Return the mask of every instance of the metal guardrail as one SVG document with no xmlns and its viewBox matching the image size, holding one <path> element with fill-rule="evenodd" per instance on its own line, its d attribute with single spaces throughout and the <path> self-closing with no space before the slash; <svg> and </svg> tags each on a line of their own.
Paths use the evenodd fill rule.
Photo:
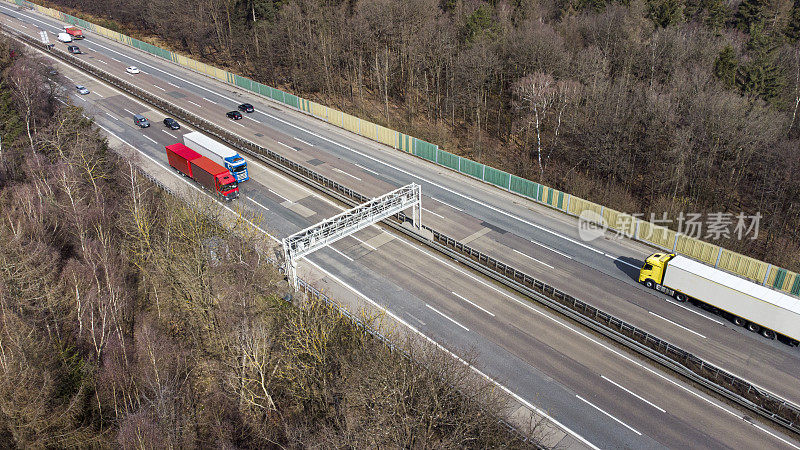
<svg viewBox="0 0 800 450">
<path fill-rule="evenodd" d="M 392 340 L 382 334 L 373 327 L 366 324 L 359 318 L 344 307 L 314 287 L 303 279 L 298 277 L 298 283 L 300 290 L 310 297 L 321 300 L 330 307 L 335 309 L 346 317 L 364 332 L 381 341 L 391 352 L 398 352 L 414 364 L 420 367 L 420 362 L 415 359 L 406 351 L 400 347 L 396 346 Z M 499 423 L 506 427 L 510 432 L 515 434 L 524 442 L 529 442 L 530 438 L 514 426 L 506 421 L 501 419 Z M 541 446 L 537 444 L 537 448 L 546 448 Z"/>
<path fill-rule="evenodd" d="M 414 364 L 421 365 L 418 361 L 402 347 L 398 347 L 392 340 L 381 333 L 375 328 L 365 323 L 357 316 L 353 314 L 346 308 L 316 288 L 301 277 L 297 277 L 299 289 L 308 296 L 322 301 L 329 307 L 334 309 L 344 316 L 353 323 L 363 332 L 377 339 L 392 352 L 398 352 Z M 178 194 L 165 184 L 138 166 L 134 166 L 137 173 L 151 182 L 166 193 L 175 198 L 181 198 Z M 519 429 L 507 421 L 500 419 L 499 422 L 511 432 L 518 436 L 524 442 L 530 442 L 530 437 L 521 432 Z M 276 266 L 283 273 L 280 263 L 275 258 L 267 257 L 268 262 Z M 541 446 L 537 444 L 537 448 L 546 448 Z"/>
<path fill-rule="evenodd" d="M 731 374 L 664 340 L 597 308 L 529 275 L 428 227 L 422 228 L 433 233 L 434 239 L 430 240 L 401 225 L 407 218 L 402 212 L 393 220 L 384 220 L 385 224 L 441 252 L 453 257 L 476 270 L 641 354 L 687 378 L 796 433 L 800 433 L 800 407 L 761 389 L 742 379 Z M 116 77 L 92 66 L 71 55 L 52 49 L 30 37 L 16 33 L 10 33 L 15 37 L 63 60 L 130 94 L 255 157 L 276 169 L 352 207 L 371 199 L 269 149 L 256 144 Z"/>
</svg>

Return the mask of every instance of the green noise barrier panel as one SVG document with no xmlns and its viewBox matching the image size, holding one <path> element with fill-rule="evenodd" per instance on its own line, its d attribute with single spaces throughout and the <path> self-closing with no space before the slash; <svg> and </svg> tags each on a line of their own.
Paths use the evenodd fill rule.
<svg viewBox="0 0 800 450">
<path fill-rule="evenodd" d="M 509 184 L 510 175 L 507 173 L 491 167 L 489 166 L 485 166 L 484 181 L 491 183 L 503 188 L 508 188 Z"/>
<path fill-rule="evenodd" d="M 272 88 L 272 93 L 271 91 L 272 99 L 273 99 L 282 103 L 284 102 L 285 94 L 284 92 L 278 89 Z"/>
<path fill-rule="evenodd" d="M 432 161 L 436 161 L 436 152 L 438 147 L 436 145 L 420 140 L 416 138 L 413 138 L 414 142 L 415 155 Z"/>
<path fill-rule="evenodd" d="M 536 198 L 539 188 L 539 184 L 526 179 L 511 175 L 511 182 L 510 189 L 511 191 L 530 198 Z"/>
<path fill-rule="evenodd" d="M 785 280 L 787 274 L 787 270 L 782 268 L 777 271 L 775 279 L 773 283 L 773 287 L 781 289 L 780 288 L 782 287 Z"/>
<path fill-rule="evenodd" d="M 407 135 L 402 133 L 398 133 L 398 149 L 410 153 L 413 151 L 413 142 L 411 137 Z"/>
<path fill-rule="evenodd" d="M 449 168 L 459 171 L 459 161 L 460 157 L 458 156 L 442 150 L 439 150 L 437 157 L 437 163 Z"/>
<path fill-rule="evenodd" d="M 395 131 L 397 137 L 393 147 L 418 156 L 542 203 L 552 206 L 573 215 L 579 214 L 583 204 L 596 205 L 576 197 L 568 197 L 565 193 L 439 149 L 437 145 Z M 205 74 L 309 113 L 313 112 L 312 102 L 232 73 L 205 64 L 120 33 L 109 30 L 60 11 L 35 4 L 27 0 L 6 0 L 19 6 L 28 8 L 57 19 L 97 33 L 116 41 L 201 72 Z M 719 249 L 719 266 L 755 281 L 794 295 L 800 295 L 800 275 L 724 249 Z M 669 248 L 673 246 L 675 239 L 674 231 L 642 221 L 640 223 L 638 240 L 645 241 Z M 358 133 L 364 135 L 360 127 L 365 126 L 369 132 L 375 124 L 354 118 L 359 124 Z M 325 108 L 328 113 L 327 120 L 338 126 L 345 125 L 336 120 L 331 120 L 331 113 L 336 119 L 336 111 Z M 702 260 L 710 264 L 715 255 L 703 255 Z M 371 133 L 367 132 L 366 136 L 384 142 Z M 697 241 L 708 246 L 714 246 L 702 241 Z M 691 250 L 688 255 L 696 257 Z"/>
<path fill-rule="evenodd" d="M 234 74 L 234 79 L 235 85 L 249 90 L 252 90 L 252 84 L 251 80 L 248 79 Z"/>
<path fill-rule="evenodd" d="M 300 108 L 299 99 L 298 97 L 292 94 L 290 94 L 286 93 L 284 103 L 299 109 Z"/>
<path fill-rule="evenodd" d="M 483 176 L 484 165 L 462 157 L 461 162 L 461 172 L 465 174 L 469 175 L 482 180 Z"/>
</svg>

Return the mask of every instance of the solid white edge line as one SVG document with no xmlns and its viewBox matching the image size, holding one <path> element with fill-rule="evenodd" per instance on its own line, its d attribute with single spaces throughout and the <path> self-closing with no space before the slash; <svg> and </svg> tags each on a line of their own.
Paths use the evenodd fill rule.
<svg viewBox="0 0 800 450">
<path fill-rule="evenodd" d="M 451 291 L 452 294 L 457 297 L 473 306 L 478 309 L 495 318 L 495 314 L 474 303 L 466 298 L 460 295 L 453 291 Z"/>
<path fill-rule="evenodd" d="M 128 55 L 126 55 L 115 50 L 95 42 L 93 43 L 109 51 L 116 53 L 132 60 L 136 62 L 140 66 L 145 66 L 186 83 L 208 92 L 225 99 L 238 104 L 236 100 L 223 95 L 197 84 L 158 68 L 150 64 L 142 62 Z M 167 83 L 171 84 L 176 87 L 180 87 L 169 82 Z"/>
<path fill-rule="evenodd" d="M 596 253 L 605 254 L 603 252 L 571 238 L 503 210 L 499 209 L 484 202 L 460 193 L 444 186 L 438 184 L 420 176 L 407 171 L 398 167 L 382 161 L 374 157 L 337 142 L 297 125 L 261 111 L 257 111 L 268 117 L 335 145 L 393 169 L 419 180 L 423 181 L 467 200 L 521 222 L 578 245 Z"/>
<path fill-rule="evenodd" d="M 463 329 L 468 332 L 470 331 L 469 329 L 455 320 L 427 303 L 425 303 L 425 306 L 442 316 Z"/>
<path fill-rule="evenodd" d="M 511 250 L 530 259 L 538 263 L 548 267 L 552 269 L 554 269 L 555 268 L 551 265 L 532 257 L 526 254 L 515 249 Z"/>
<path fill-rule="evenodd" d="M 658 314 L 651 311 L 647 311 L 651 314 L 680 328 L 690 332 L 705 339 L 707 338 L 703 335 L 682 325 L 681 325 Z"/>
<path fill-rule="evenodd" d="M 139 154 L 147 158 L 177 178 L 181 180 L 200 193 L 208 196 L 207 192 L 201 189 L 188 179 L 179 175 L 146 153 L 139 151 L 138 147 L 132 145 L 119 136 L 98 123 L 97 124 L 98 126 L 114 137 L 134 150 Z M 232 209 L 219 201 L 218 204 L 239 217 L 255 228 L 259 230 L 274 241 L 280 243 L 281 241 L 253 222 L 237 213 Z"/>
<path fill-rule="evenodd" d="M 633 268 L 639 269 L 642 267 L 641 266 L 630 263 L 620 259 L 620 257 L 609 254 L 608 253 L 604 253 L 605 256 L 615 261 L 617 261 Z"/>
<path fill-rule="evenodd" d="M 362 293 L 347 283 L 307 258 L 303 261 L 308 263 L 338 283 L 364 299 L 375 307 L 381 310 L 389 316 L 440 349 L 446 352 L 460 362 L 468 366 L 475 372 L 495 385 L 531 410 L 544 417 L 561 429 L 578 440 L 594 450 L 600 450 L 599 448 L 580 435 L 561 423 L 557 420 L 545 412 L 484 373 L 470 364 L 454 353 L 420 331 L 415 327 L 384 307 Z"/>
<path fill-rule="evenodd" d="M 580 396 L 580 395 L 576 394 L 576 397 L 587 404 L 591 406 L 600 412 L 622 425 L 635 433 L 641 437 L 642 433 L 633 428 L 614 416 L 607 412 Z"/>
<path fill-rule="evenodd" d="M 472 370 L 536 413 L 546 418 L 559 428 L 594 450 L 600 450 L 599 448 L 583 437 L 522 397 L 473 366 L 469 364 L 464 360 L 393 313 L 331 273 L 306 257 L 305 262 L 315 267 L 329 277 L 383 311 L 388 315 L 414 332 L 463 363 L 468 365 Z M 145 153 L 138 152 L 143 155 L 192 187 L 203 194 L 202 190 L 184 178 L 168 169 L 159 162 Z M 245 218 L 244 220 L 276 242 L 281 241 L 270 234 L 264 229 Z M 138 149 L 103 126 L 98 124 L 103 129 L 133 149 Z M 219 203 L 229 211 L 235 212 L 226 205 Z"/>
<path fill-rule="evenodd" d="M 169 76 L 179 79 L 206 91 L 214 94 L 218 96 L 235 102 L 235 100 L 229 98 L 209 89 L 191 82 L 184 80 L 177 76 L 171 74 L 160 69 L 154 67 L 148 64 L 139 62 L 133 58 L 116 51 L 96 42 L 92 42 L 94 44 L 125 57 L 129 57 L 141 65 L 147 66 L 152 68 Z M 551 230 L 547 229 L 535 224 L 529 223 L 523 219 L 517 217 L 510 213 L 504 211 L 498 210 L 496 211 L 500 213 L 521 221 L 537 228 L 539 228 L 544 231 L 566 239 L 572 241 L 571 239 L 561 235 Z M 20 14 L 22 16 L 43 24 L 47 26 L 60 31 L 62 29 L 45 22 L 10 8 L 5 8 L 1 6 L 0 7 L 1 8 L 11 12 Z M 378 162 L 391 168 L 395 168 L 400 171 L 414 177 L 419 179 L 426 180 L 418 176 L 411 174 L 400 169 L 392 166 L 387 163 L 377 160 L 369 155 L 363 155 L 369 159 L 374 160 Z M 573 259 L 568 255 L 562 253 L 538 243 L 539 242 L 531 241 L 533 243 L 544 246 L 546 248 L 570 259 Z M 327 139 L 321 136 L 317 136 L 336 145 L 338 145 L 344 148 L 355 152 L 355 151 L 346 146 Z M 456 192 L 452 192 L 455 194 L 462 197 L 475 202 L 479 204 L 483 204 L 480 201 L 467 197 L 462 194 Z M 287 123 L 289 122 L 281 121 L 289 125 L 307 132 L 313 135 L 317 134 L 312 132 L 307 131 L 300 127 L 293 124 Z M 434 198 L 436 200 L 457 210 L 464 211 L 458 208 L 453 206 Z M 447 188 L 441 187 L 434 183 L 427 181 L 436 186 L 446 190 L 451 191 Z M 743 378 L 742 379 L 756 386 L 756 384 L 749 381 Z M 115 136 L 117 136 L 112 133 L 103 127 L 103 129 Z M 265 233 L 273 239 L 276 239 L 270 235 L 264 231 Z M 180 87 L 169 82 L 168 83 L 176 87 Z M 597 250 L 589 248 L 591 247 L 586 247 L 594 251 L 600 252 Z M 111 58 L 119 62 L 122 62 L 112 57 Z M 760 388 L 768 392 L 770 392 L 769 390 Z M 495 208 L 490 207 L 487 205 L 491 210 Z M 70 77 L 65 77 L 73 81 Z M 221 205 L 229 209 L 226 205 Z M 512 298 L 509 294 L 504 294 Z M 800 450 L 800 447 L 794 446 Z M 518 301 L 517 298 L 513 300 Z M 703 398 L 704 400 L 708 401 L 707 399 Z M 120 138 L 121 142 L 123 140 Z M 276 118 L 274 119 L 281 120 Z M 260 227 L 256 227 L 260 229 Z M 530 306 L 531 305 L 525 305 Z"/>
<path fill-rule="evenodd" d="M 709 404 L 737 418 L 742 420 L 767 433 L 800 450 L 800 446 L 795 445 L 786 441 L 778 436 L 768 432 L 754 423 L 747 420 L 736 412 L 732 411 L 721 405 L 720 405 L 685 386 L 646 366 L 628 356 L 581 332 L 563 323 L 557 319 L 551 317 L 533 308 L 532 306 L 515 299 L 520 304 L 545 317 L 578 335 L 598 345 L 654 375 Z"/>
<path fill-rule="evenodd" d="M 603 375 L 601 375 L 601 379 L 602 378 L 612 384 L 623 390 L 633 396 L 664 413 L 667 413 L 664 409 L 654 404 L 642 397 Z"/>
</svg>

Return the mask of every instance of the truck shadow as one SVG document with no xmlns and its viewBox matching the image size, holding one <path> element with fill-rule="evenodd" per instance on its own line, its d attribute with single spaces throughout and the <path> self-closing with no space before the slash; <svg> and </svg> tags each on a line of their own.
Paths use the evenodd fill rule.
<svg viewBox="0 0 800 450">
<path fill-rule="evenodd" d="M 644 262 L 635 258 L 627 257 L 622 256 L 616 259 L 614 263 L 618 269 L 627 275 L 635 281 L 638 281 L 640 269 L 644 263 Z"/>
</svg>

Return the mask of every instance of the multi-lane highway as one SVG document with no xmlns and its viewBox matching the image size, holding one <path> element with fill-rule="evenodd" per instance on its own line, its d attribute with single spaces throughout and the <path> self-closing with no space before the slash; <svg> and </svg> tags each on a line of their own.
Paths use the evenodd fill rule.
<svg viewBox="0 0 800 450">
<path fill-rule="evenodd" d="M 798 351 L 739 329 L 720 318 L 647 291 L 634 282 L 633 275 L 651 249 L 635 242 L 607 239 L 586 243 L 579 240 L 575 220 L 520 198 L 353 135 L 325 123 L 100 37 L 91 36 L 77 43 L 86 53 L 77 57 L 253 141 L 274 150 L 364 194 L 376 196 L 412 181 L 423 185 L 424 222 L 603 309 L 631 322 L 783 397 L 800 403 L 800 388 L 797 384 Z M 378 227 L 371 227 L 309 258 L 326 276 L 322 283 L 343 285 L 383 307 L 451 351 L 477 354 L 475 365 L 525 401 L 539 406 L 571 430 L 574 442 L 586 441 L 599 447 L 745 447 L 797 447 L 796 441 L 765 425 L 743 420 L 741 412 L 686 385 L 527 300 L 472 273 L 457 264 Z M 141 152 L 143 159 L 169 177 L 163 146 L 178 142 L 187 128 L 172 132 L 160 125 L 164 115 L 66 66 L 59 66 L 69 83 L 87 85 L 91 94 L 70 96 L 111 135 Z M 251 180 L 242 185 L 241 204 L 263 214 L 273 236 L 283 237 L 341 211 L 335 203 L 250 160 Z M 53 35 L 62 25 L 55 20 L 0 3 L 3 25 L 35 37 L 41 29 Z M 229 121 L 223 114 L 245 100 L 255 105 L 257 111 L 240 121 Z M 154 126 L 141 130 L 133 125 L 132 114 L 145 114 Z M 129 65 L 136 65 L 144 72 L 133 76 L 123 70 Z"/>
</svg>

